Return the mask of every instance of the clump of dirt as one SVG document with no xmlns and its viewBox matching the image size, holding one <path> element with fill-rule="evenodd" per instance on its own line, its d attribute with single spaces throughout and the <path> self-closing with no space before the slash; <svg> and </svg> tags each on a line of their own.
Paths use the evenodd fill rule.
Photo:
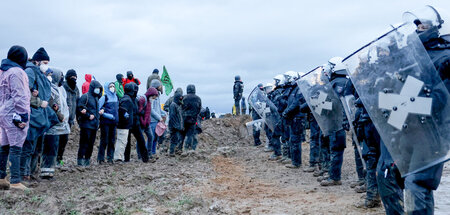
<svg viewBox="0 0 450 215">
<path fill-rule="evenodd" d="M 202 123 L 203 131 L 198 137 L 200 143 L 202 143 L 202 147 L 206 149 L 214 148 L 222 146 L 239 146 L 251 144 L 252 140 L 247 134 L 245 128 L 245 123 L 253 120 L 251 118 L 249 115 L 244 115 L 239 117 L 229 116 L 220 119 L 218 118 L 207 120 Z"/>
<path fill-rule="evenodd" d="M 136 159 L 135 147 L 133 146 L 131 162 L 111 165 L 98 165 L 95 161 L 98 149 L 99 140 L 97 139 L 92 158 L 93 165 L 88 168 L 79 168 L 75 166 L 78 147 L 79 131 L 75 127 L 71 134 L 69 143 L 66 149 L 64 168 L 59 168 L 53 181 L 41 181 L 38 186 L 27 192 L 0 191 L 0 214 L 383 214 L 382 208 L 367 210 L 355 208 L 352 204 L 360 200 L 360 196 L 347 186 L 355 177 L 353 147 L 346 148 L 343 170 L 343 185 L 334 187 L 320 187 L 312 175 L 305 173 L 300 169 L 288 169 L 276 162 L 266 161 L 270 154 L 263 152 L 263 148 L 254 147 L 252 136 L 245 133 L 245 123 L 251 120 L 249 116 L 229 117 L 221 119 L 212 119 L 203 122 L 203 133 L 198 136 L 199 141 L 197 151 L 188 151 L 174 158 L 161 154 L 155 163 L 143 163 Z M 303 165 L 307 165 L 309 154 L 309 146 L 306 141 L 303 145 Z"/>
</svg>

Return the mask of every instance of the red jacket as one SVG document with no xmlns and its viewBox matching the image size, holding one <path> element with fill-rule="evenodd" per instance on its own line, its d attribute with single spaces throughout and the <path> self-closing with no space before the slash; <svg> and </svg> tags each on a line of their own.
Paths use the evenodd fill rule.
<svg viewBox="0 0 450 215">
<path fill-rule="evenodd" d="M 129 83 L 133 83 L 133 82 L 137 84 L 138 85 L 142 84 L 141 83 L 138 79 L 133 77 L 131 80 L 127 78 L 123 78 L 122 81 L 124 88 L 125 90 L 125 85 Z"/>
<path fill-rule="evenodd" d="M 149 99 L 150 97 L 154 95 L 158 95 L 158 91 L 154 88 L 150 87 L 145 94 L 145 97 L 143 96 L 140 97 L 138 101 L 138 110 L 140 114 L 140 121 L 141 125 L 143 128 L 147 128 L 150 124 L 151 120 L 151 103 Z"/>
<path fill-rule="evenodd" d="M 84 94 L 88 92 L 89 90 L 89 86 L 92 80 L 92 75 L 90 74 L 86 74 L 85 77 L 86 82 L 83 83 L 82 88 L 82 94 Z"/>
</svg>

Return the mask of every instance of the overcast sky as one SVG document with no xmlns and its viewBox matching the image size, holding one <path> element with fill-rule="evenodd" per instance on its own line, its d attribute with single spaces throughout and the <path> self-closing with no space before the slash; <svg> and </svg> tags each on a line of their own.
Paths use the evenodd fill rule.
<svg viewBox="0 0 450 215">
<path fill-rule="evenodd" d="M 73 68 L 78 72 L 78 85 L 84 83 L 84 74 L 92 74 L 102 83 L 115 80 L 115 74 L 131 70 L 142 82 L 139 94 L 144 94 L 147 78 L 155 67 L 162 71 L 162 65 L 166 66 L 175 87 L 182 87 L 185 93 L 186 84 L 195 84 L 204 105 L 217 112 L 230 112 L 233 102 L 232 88 L 235 74 L 241 75 L 245 88 L 244 94 L 246 97 L 257 84 L 271 82 L 274 76 L 290 70 L 306 72 L 324 63 L 333 56 L 345 56 L 381 34 L 389 25 L 401 22 L 403 11 L 411 10 L 430 4 L 440 9 L 450 8 L 450 1 L 423 1 L 415 0 L 391 1 L 387 0 L 359 1 L 300 1 L 296 0 L 288 1 L 203 0 L 177 1 L 78 1 L 14 1 L 2 2 L 0 46 L 0 55 L 6 56 L 8 49 L 14 44 L 23 45 L 31 57 L 40 46 L 45 47 L 51 58 L 50 65 L 66 70 Z M 444 20 L 450 14 L 442 12 Z"/>
</svg>

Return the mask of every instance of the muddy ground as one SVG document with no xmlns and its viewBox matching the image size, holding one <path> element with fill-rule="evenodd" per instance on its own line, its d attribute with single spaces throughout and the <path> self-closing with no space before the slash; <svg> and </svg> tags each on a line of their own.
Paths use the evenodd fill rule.
<svg viewBox="0 0 450 215">
<path fill-rule="evenodd" d="M 300 169 L 288 169 L 276 162 L 266 161 L 270 154 L 263 152 L 263 148 L 254 148 L 251 136 L 246 136 L 242 125 L 251 118 L 246 116 L 237 118 L 212 119 L 203 123 L 204 133 L 199 136 L 199 145 L 196 152 L 186 153 L 173 159 L 162 154 L 157 162 L 145 164 L 136 160 L 136 153 L 133 149 L 132 161 L 124 164 L 106 165 L 93 164 L 91 168 L 76 168 L 75 164 L 78 145 L 78 131 L 72 133 L 66 152 L 64 171 L 58 170 L 53 181 L 41 181 L 36 187 L 23 193 L 8 191 L 0 191 L 0 214 L 384 214 L 382 208 L 365 210 L 354 208 L 354 203 L 360 200 L 362 195 L 354 192 L 348 185 L 356 178 L 353 149 L 349 143 L 346 149 L 342 173 L 343 186 L 321 187 L 311 173 L 305 173 Z M 303 146 L 303 165 L 307 166 L 309 157 L 309 146 L 306 141 Z M 96 158 L 98 142 L 97 140 L 92 159 Z"/>
</svg>

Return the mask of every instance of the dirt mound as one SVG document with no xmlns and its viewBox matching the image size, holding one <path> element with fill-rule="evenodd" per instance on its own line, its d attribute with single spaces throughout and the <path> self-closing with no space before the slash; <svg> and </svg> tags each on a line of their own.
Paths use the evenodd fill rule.
<svg viewBox="0 0 450 215">
<path fill-rule="evenodd" d="M 221 146 L 239 146 L 252 144 L 252 140 L 251 136 L 247 135 L 247 132 L 245 128 L 245 123 L 252 120 L 250 116 L 246 115 L 243 116 L 236 117 L 234 116 L 227 116 L 224 118 L 218 119 L 212 119 L 204 121 L 202 125 L 204 131 L 198 137 L 199 142 L 203 144 L 198 147 L 206 149 L 214 149 Z"/>
</svg>

